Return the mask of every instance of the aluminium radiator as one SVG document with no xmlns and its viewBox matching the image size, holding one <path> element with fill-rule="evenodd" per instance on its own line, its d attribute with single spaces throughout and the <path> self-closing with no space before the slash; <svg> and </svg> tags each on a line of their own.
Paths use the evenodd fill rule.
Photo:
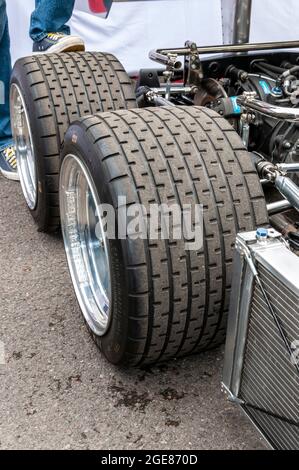
<svg viewBox="0 0 299 470">
<path fill-rule="evenodd" d="M 274 449 L 299 450 L 299 257 L 290 251 L 278 233 L 271 229 L 260 237 L 256 232 L 252 232 L 238 235 L 236 245 L 234 264 L 234 275 L 232 289 L 233 294 L 230 307 L 223 379 L 223 386 L 230 400 L 240 405 Z"/>
</svg>

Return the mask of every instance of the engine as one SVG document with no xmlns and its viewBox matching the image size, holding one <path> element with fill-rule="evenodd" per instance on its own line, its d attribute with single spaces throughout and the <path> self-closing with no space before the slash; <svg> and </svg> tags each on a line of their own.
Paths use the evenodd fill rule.
<svg viewBox="0 0 299 470">
<path fill-rule="evenodd" d="M 206 102 L 197 99 L 198 104 L 207 106 L 216 111 L 221 115 L 229 119 L 238 132 L 242 132 L 240 117 L 243 109 L 237 104 L 237 96 L 250 92 L 255 94 L 257 99 L 275 106 L 292 107 L 298 107 L 299 101 L 299 82 L 296 75 L 299 71 L 299 67 L 286 63 L 281 64 L 286 68 L 273 66 L 264 61 L 253 61 L 251 68 L 256 69 L 256 73 L 249 73 L 234 66 L 228 66 L 225 78 L 219 81 L 217 91 L 214 83 L 214 96 L 210 95 L 210 100 Z M 269 161 L 283 163 L 299 163 L 299 124 L 287 122 L 264 116 L 256 116 L 254 121 L 250 123 L 250 130 L 246 144 L 249 150 L 262 153 Z M 210 86 L 208 90 L 212 91 L 211 83 L 212 79 L 206 81 Z"/>
</svg>

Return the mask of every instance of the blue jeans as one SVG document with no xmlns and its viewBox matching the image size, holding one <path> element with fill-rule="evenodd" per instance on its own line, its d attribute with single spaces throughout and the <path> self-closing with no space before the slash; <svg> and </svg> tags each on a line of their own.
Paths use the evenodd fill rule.
<svg viewBox="0 0 299 470">
<path fill-rule="evenodd" d="M 12 142 L 12 136 L 10 123 L 9 100 L 9 88 L 11 72 L 10 41 L 8 25 L 8 20 L 6 10 L 6 0 L 0 0 L 0 93 L 0 150 L 4 148 Z M 31 17 L 30 32 L 30 36 L 34 42 L 41 40 L 46 36 L 48 32 L 61 32 L 65 34 L 70 34 L 70 29 L 66 24 L 72 16 L 75 0 L 36 0 L 35 4 L 35 9 Z"/>
<path fill-rule="evenodd" d="M 10 42 L 8 26 L 8 21 L 6 11 L 6 5 L 4 0 L 0 0 L 0 58 L 1 56 L 0 65 L 0 150 L 9 144 L 12 139 L 10 123 L 9 100 L 9 87 L 11 71 Z"/>
<path fill-rule="evenodd" d="M 74 8 L 75 0 L 35 0 L 35 9 L 31 16 L 30 32 L 30 36 L 33 41 L 36 42 L 44 39 L 49 32 L 60 32 L 66 34 L 70 34 L 70 28 L 66 24 L 71 18 Z"/>
</svg>

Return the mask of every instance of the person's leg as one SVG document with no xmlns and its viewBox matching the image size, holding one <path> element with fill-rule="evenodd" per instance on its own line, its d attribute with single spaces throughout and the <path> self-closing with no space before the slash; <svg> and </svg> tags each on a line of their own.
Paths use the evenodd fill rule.
<svg viewBox="0 0 299 470">
<path fill-rule="evenodd" d="M 10 85 L 11 67 L 10 46 L 10 42 L 8 26 L 8 20 L 6 10 L 6 4 L 5 0 L 0 0 L 0 83 L 0 173 L 7 178 L 11 180 L 20 180 L 17 171 L 17 164 L 15 148 L 13 142 L 10 121 L 9 98 Z"/>
<path fill-rule="evenodd" d="M 6 4 L 5 0 L 0 0 L 0 58 L 1 56 L 0 65 L 0 150 L 1 150 L 12 142 L 12 136 L 10 122 L 9 99 L 9 90 L 11 71 L 10 43 L 8 25 L 8 20 L 6 12 Z"/>
<path fill-rule="evenodd" d="M 36 53 L 55 52 L 53 53 L 81 51 L 85 50 L 84 42 L 80 37 L 70 35 L 70 29 L 66 24 L 72 16 L 75 0 L 36 0 L 35 5 L 35 9 L 31 16 L 30 35 L 33 41 L 33 52 Z"/>
<path fill-rule="evenodd" d="M 30 36 L 34 42 L 37 42 L 43 40 L 49 32 L 57 32 L 69 35 L 70 33 L 70 29 L 66 24 L 70 19 L 73 12 L 75 0 L 36 0 L 35 4 L 36 7 L 31 17 Z"/>
</svg>

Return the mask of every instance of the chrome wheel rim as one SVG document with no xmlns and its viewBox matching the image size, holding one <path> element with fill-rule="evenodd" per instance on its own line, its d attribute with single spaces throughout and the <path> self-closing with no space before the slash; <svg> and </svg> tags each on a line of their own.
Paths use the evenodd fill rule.
<svg viewBox="0 0 299 470">
<path fill-rule="evenodd" d="M 11 87 L 10 102 L 11 111 L 12 131 L 16 149 L 17 163 L 20 180 L 23 193 L 28 206 L 32 210 L 36 209 L 37 202 L 37 183 L 36 164 L 31 129 L 27 111 L 23 96 L 18 86 L 14 82 Z"/>
<path fill-rule="evenodd" d="M 61 224 L 68 264 L 76 294 L 83 314 L 91 330 L 98 336 L 103 336 L 109 327 L 111 312 L 111 305 L 110 260 L 108 242 L 104 231 L 103 224 L 100 214 L 100 201 L 94 183 L 87 167 L 74 155 L 66 155 L 62 165 L 60 175 L 60 204 Z"/>
</svg>

